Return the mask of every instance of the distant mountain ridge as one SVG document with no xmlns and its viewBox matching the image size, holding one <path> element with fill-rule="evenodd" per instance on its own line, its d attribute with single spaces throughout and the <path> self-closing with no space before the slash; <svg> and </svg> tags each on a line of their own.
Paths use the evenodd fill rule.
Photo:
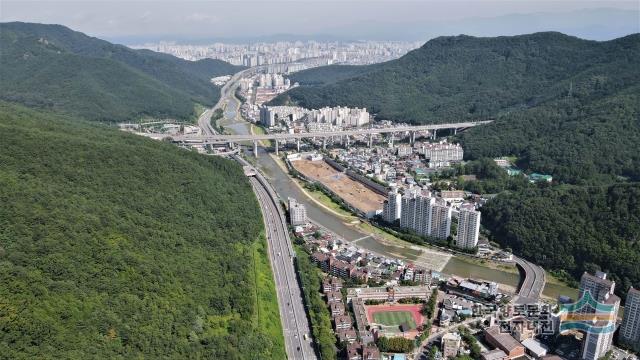
<svg viewBox="0 0 640 360">
<path fill-rule="evenodd" d="M 589 77 L 604 73 L 613 78 L 615 86 L 632 84 L 638 77 L 639 71 L 633 57 L 639 55 L 640 34 L 605 42 L 588 41 L 558 33 L 548 32 L 509 37 L 479 38 L 463 35 L 436 38 L 396 60 L 368 66 L 336 66 L 306 70 L 292 75 L 291 79 L 303 85 L 321 85 L 325 86 L 296 88 L 275 99 L 272 103 L 283 103 L 289 100 L 307 107 L 319 107 L 329 105 L 365 106 L 381 118 L 420 123 L 492 117 L 515 108 L 528 107 L 567 93 L 572 86 L 579 86 L 579 82 L 592 81 Z"/>
<path fill-rule="evenodd" d="M 3 80 L 0 86 L 0 99 L 22 103 L 28 105 L 79 115 L 92 120 L 109 121 L 123 121 L 139 116 L 175 117 L 185 119 L 193 116 L 193 104 L 213 105 L 219 97 L 219 89 L 208 81 L 213 77 L 237 72 L 242 68 L 222 61 L 209 59 L 193 62 L 146 50 L 135 50 L 85 35 L 60 25 L 50 25 L 13 22 L 0 24 L 0 65 L 0 76 Z"/>
</svg>

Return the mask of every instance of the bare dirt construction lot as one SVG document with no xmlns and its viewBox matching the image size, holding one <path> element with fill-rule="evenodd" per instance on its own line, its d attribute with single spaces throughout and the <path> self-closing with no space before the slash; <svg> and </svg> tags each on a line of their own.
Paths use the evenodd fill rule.
<svg viewBox="0 0 640 360">
<path fill-rule="evenodd" d="M 323 161 L 298 160 L 292 162 L 293 166 L 306 177 L 322 183 L 347 202 L 366 213 L 375 210 L 382 209 L 382 204 L 385 198 L 377 193 L 368 188 L 363 184 L 352 179 L 345 174 L 339 172 Z"/>
</svg>

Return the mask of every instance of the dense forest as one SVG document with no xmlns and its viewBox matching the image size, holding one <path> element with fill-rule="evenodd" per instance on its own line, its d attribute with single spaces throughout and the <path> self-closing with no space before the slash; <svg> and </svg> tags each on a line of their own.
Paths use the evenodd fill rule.
<svg viewBox="0 0 640 360">
<path fill-rule="evenodd" d="M 463 188 L 480 193 L 502 193 L 483 208 L 483 223 L 500 243 L 552 270 L 562 270 L 577 278 L 582 271 L 597 268 L 610 271 L 619 284 L 621 295 L 631 283 L 640 287 L 640 277 L 637 266 L 640 260 L 640 250 L 636 233 L 640 226 L 637 183 L 640 179 L 640 66 L 640 35 L 636 34 L 605 42 L 588 41 L 556 33 L 539 33 L 512 37 L 480 38 L 461 36 L 436 38 L 397 60 L 370 66 L 337 66 L 307 70 L 293 75 L 292 79 L 302 85 L 274 99 L 273 103 L 296 103 L 309 107 L 336 105 L 367 107 L 379 118 L 416 123 L 431 123 L 483 119 L 495 119 L 491 124 L 472 128 L 458 135 L 455 140 L 463 144 L 466 160 L 474 160 L 465 167 L 453 170 L 458 174 L 478 174 L 478 181 L 458 181 Z M 524 177 L 509 177 L 489 159 L 508 155 L 516 159 L 516 165 L 527 173 L 538 172 L 553 175 L 554 184 L 530 186 Z"/>
<path fill-rule="evenodd" d="M 594 100 L 570 98 L 547 103 L 534 108 L 498 117 L 494 123 L 474 128 L 460 135 L 460 139 L 465 150 L 465 157 L 471 159 L 512 155 L 516 157 L 519 168 L 553 175 L 556 180 L 574 184 L 602 184 L 621 179 L 640 181 L 640 153 L 638 149 L 640 142 L 640 85 L 636 85 L 617 93 Z"/>
<path fill-rule="evenodd" d="M 603 186 L 577 186 L 563 185 L 545 188 L 530 188 L 524 191 L 500 194 L 482 208 L 483 224 L 492 231 L 497 242 L 549 269 L 565 270 L 576 278 L 585 270 L 603 270 L 609 272 L 612 278 L 617 281 L 618 289 L 625 291 L 631 284 L 640 285 L 640 202 L 640 183 Z"/>
<path fill-rule="evenodd" d="M 231 161 L 215 157 L 207 157 L 167 144 L 130 135 L 96 124 L 32 110 L 0 101 L 0 299 L 0 354 L 11 359 L 83 359 L 156 358 L 280 359 L 284 357 L 282 334 L 274 334 L 269 324 L 260 324 L 261 319 L 278 319 L 277 307 L 260 305 L 260 301 L 276 301 L 273 284 L 265 286 L 258 283 L 272 277 L 261 260 L 262 276 L 254 274 L 256 244 L 263 229 L 259 207 L 240 167 Z M 275 309 L 275 314 L 256 314 L 258 309 Z"/>
<path fill-rule="evenodd" d="M 640 77 L 637 62 L 640 51 L 640 34 L 605 42 L 588 41 L 556 33 L 549 32 L 509 37 L 477 38 L 468 36 L 440 37 L 429 41 L 421 47 L 396 60 L 374 65 L 358 66 L 337 66 L 312 69 L 293 74 L 290 80 L 305 84 L 325 84 L 321 86 L 299 86 L 274 99 L 273 103 L 292 101 L 307 107 L 315 108 L 327 105 L 342 105 L 366 107 L 379 118 L 416 123 L 448 122 L 488 118 L 520 109 L 533 107 L 546 101 L 571 94 L 575 96 L 588 96 L 595 93 L 608 93 L 637 83 Z"/>
<path fill-rule="evenodd" d="M 242 68 L 217 60 L 186 61 L 169 55 L 145 50 L 134 50 L 121 45 L 117 45 L 73 31 L 63 26 L 13 22 L 0 24 L 0 79 L 0 99 L 58 112 L 63 112 L 93 120 L 119 122 L 142 116 L 165 117 L 187 119 L 194 115 L 194 103 L 213 105 L 219 98 L 219 89 L 209 82 L 212 77 L 235 73 Z"/>
</svg>

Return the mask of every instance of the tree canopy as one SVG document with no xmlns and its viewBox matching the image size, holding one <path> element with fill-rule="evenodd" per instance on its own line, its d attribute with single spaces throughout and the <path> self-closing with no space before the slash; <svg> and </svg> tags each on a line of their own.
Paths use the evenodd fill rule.
<svg viewBox="0 0 640 360">
<path fill-rule="evenodd" d="M 121 45 L 117 45 L 73 31 L 63 26 L 13 22 L 0 24 L 0 99 L 79 116 L 92 120 L 120 122 L 143 116 L 189 119 L 194 115 L 194 103 L 213 105 L 219 98 L 219 89 L 209 82 L 212 77 L 235 73 L 242 68 L 217 60 L 186 61 L 169 55 L 145 50 L 134 50 Z"/>
<path fill-rule="evenodd" d="M 266 333 L 256 320 L 256 277 L 253 272 L 252 247 L 263 228 L 259 207 L 240 166 L 231 161 L 215 157 L 206 157 L 171 145 L 142 138 L 81 120 L 41 113 L 0 101 L 0 328 L 0 351 L 6 358 L 19 359 L 191 358 L 258 359 L 283 357 L 282 339 Z"/>
</svg>

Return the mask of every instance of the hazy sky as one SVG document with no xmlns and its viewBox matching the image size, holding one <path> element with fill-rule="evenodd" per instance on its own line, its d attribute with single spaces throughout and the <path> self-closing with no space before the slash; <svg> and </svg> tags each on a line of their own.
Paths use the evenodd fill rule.
<svg viewBox="0 0 640 360">
<path fill-rule="evenodd" d="M 192 41 L 210 39 L 269 36 L 276 34 L 315 35 L 328 35 L 349 39 L 399 39 L 422 40 L 439 35 L 454 35 L 462 33 L 482 36 L 507 35 L 547 30 L 561 31 L 586 38 L 607 39 L 640 31 L 640 0 L 630 1 L 539 1 L 486 1 L 482 0 L 470 1 L 455 0 L 443 1 L 389 1 L 353 0 L 331 1 L 306 0 L 298 1 L 98 1 L 60 1 L 0 0 L 0 21 L 21 21 L 62 24 L 94 36 L 128 43 L 144 41 L 167 40 Z"/>
</svg>

